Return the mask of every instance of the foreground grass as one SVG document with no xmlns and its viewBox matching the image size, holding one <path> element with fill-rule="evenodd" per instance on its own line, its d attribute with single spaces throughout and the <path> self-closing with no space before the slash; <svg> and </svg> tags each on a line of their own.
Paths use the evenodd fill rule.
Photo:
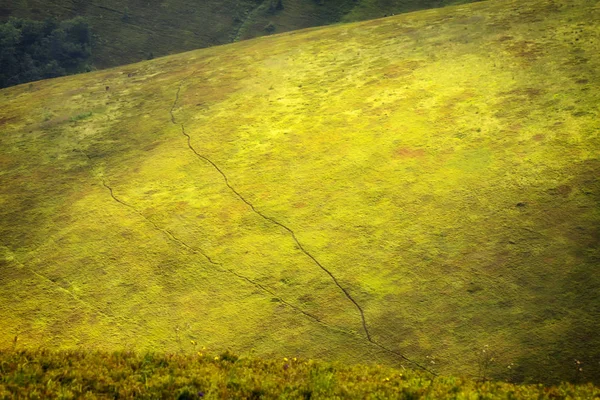
<svg viewBox="0 0 600 400">
<path fill-rule="evenodd" d="M 206 398 L 284 398 L 288 399 L 305 398 L 402 398 L 505 399 L 518 398 L 527 399 L 600 398 L 600 388 L 592 385 L 576 385 L 564 383 L 558 386 L 524 385 L 449 377 L 432 377 L 427 373 L 364 365 L 349 365 L 283 358 L 276 360 L 239 358 L 228 351 L 218 356 L 200 353 L 193 355 L 123 352 L 89 352 L 79 351 L 63 352 L 40 350 L 36 351 L 0 351 L 0 398 L 110 398 L 174 398 L 183 399 Z"/>
</svg>

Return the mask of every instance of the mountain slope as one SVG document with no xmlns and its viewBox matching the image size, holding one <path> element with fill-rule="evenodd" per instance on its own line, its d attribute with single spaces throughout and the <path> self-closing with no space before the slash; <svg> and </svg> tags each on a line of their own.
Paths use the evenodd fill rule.
<svg viewBox="0 0 600 400">
<path fill-rule="evenodd" d="M 391 14 L 457 3 L 465 0 L 421 1 L 381 1 L 329 0 L 325 1 L 305 0 L 283 0 L 283 10 L 275 10 L 275 0 L 207 0 L 200 2 L 188 0 L 171 0 L 158 3 L 129 0 L 121 1 L 111 0 L 99 2 L 87 2 L 72 0 L 53 0 L 49 1 L 33 0 L 0 0 L 0 22 L 12 17 L 42 20 L 48 18 L 67 19 L 83 15 L 89 23 L 94 33 L 92 60 L 95 68 L 105 68 L 139 61 L 154 57 L 223 44 L 269 34 L 265 29 L 270 23 L 276 33 L 303 28 L 330 24 L 343 20 L 352 21 L 369 19 Z"/>
<path fill-rule="evenodd" d="M 94 36 L 92 59 L 96 68 L 103 68 L 135 62 L 152 57 L 221 44 L 232 41 L 234 31 L 240 27 L 246 14 L 260 5 L 260 0 L 235 0 L 203 1 L 179 0 L 158 2 L 120 1 L 85 2 L 73 0 L 54 0 L 50 1 L 30 0 L 14 1 L 0 0 L 0 16 L 4 19 L 11 17 L 27 18 L 41 20 L 48 18 L 67 19 L 83 15 L 90 23 Z"/>
<path fill-rule="evenodd" d="M 583 0 L 498 0 L 274 36 L 191 52 L 108 70 L 0 90 L 1 232 L 0 345 L 71 347 L 196 351 L 191 339 L 211 349 L 392 364 L 512 380 L 598 380 L 599 318 L 599 144 L 598 136 L 600 8 Z"/>
</svg>

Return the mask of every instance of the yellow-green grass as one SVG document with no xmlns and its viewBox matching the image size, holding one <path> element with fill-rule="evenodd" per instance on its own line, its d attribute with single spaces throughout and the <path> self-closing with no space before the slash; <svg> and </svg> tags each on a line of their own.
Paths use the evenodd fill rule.
<svg viewBox="0 0 600 400">
<path fill-rule="evenodd" d="M 600 5 L 584 0 L 495 0 L 365 22 L 290 33 L 177 55 L 114 69 L 0 90 L 0 261 L 0 346 L 34 347 L 151 350 L 193 352 L 191 339 L 218 352 L 230 347 L 235 352 L 417 367 L 406 358 L 432 371 L 519 381 L 600 380 L 599 204 Z"/>
<path fill-rule="evenodd" d="M 42 350 L 38 351 L 0 351 L 0 397 L 37 399 L 54 398 L 68 399 L 79 398 L 93 399 L 97 398 L 248 399 L 416 399 L 593 399 L 600 397 L 600 389 L 592 385 L 562 383 L 556 386 L 531 385 L 494 382 L 444 376 L 433 379 L 425 373 L 411 370 L 375 366 L 328 363 L 289 357 L 274 359 L 262 359 L 254 357 L 240 357 L 228 351 L 216 356 L 203 351 L 188 355 L 166 354 L 162 353 L 55 351 Z"/>
</svg>

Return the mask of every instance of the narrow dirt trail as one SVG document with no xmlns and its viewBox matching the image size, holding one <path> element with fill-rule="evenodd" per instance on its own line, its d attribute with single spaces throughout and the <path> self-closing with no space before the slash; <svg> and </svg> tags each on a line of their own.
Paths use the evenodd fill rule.
<svg viewBox="0 0 600 400">
<path fill-rule="evenodd" d="M 316 265 L 327 274 L 336 286 L 353 305 L 359 314 L 365 337 L 367 341 L 388 353 L 394 355 L 437 377 L 437 374 L 421 364 L 407 357 L 401 353 L 393 350 L 376 341 L 372 336 L 367 325 L 365 314 L 363 309 L 346 288 L 341 285 L 338 278 L 328 269 L 312 254 L 307 250 L 298 239 L 296 233 L 288 226 L 258 210 L 255 205 L 242 195 L 231 183 L 228 177 L 225 173 L 215 162 L 205 155 L 199 152 L 193 147 L 191 136 L 186 132 L 184 124 L 177 121 L 174 112 L 180 97 L 181 89 L 186 80 L 190 78 L 192 74 L 180 82 L 172 105 L 170 109 L 170 117 L 172 124 L 180 126 L 181 133 L 187 140 L 187 145 L 190 151 L 194 153 L 196 157 L 212 166 L 221 176 L 226 186 L 257 215 L 284 230 L 289 234 L 301 251 Z M 306 313 L 296 307 L 291 306 L 303 313 Z"/>
<path fill-rule="evenodd" d="M 231 274 L 242 280 L 247 282 L 264 292 L 274 297 L 278 298 L 280 302 L 320 324 L 327 325 L 314 315 L 294 305 L 282 298 L 274 292 L 266 287 L 248 277 L 237 272 L 231 269 L 226 268 L 220 263 L 216 261 L 212 258 L 203 250 L 188 244 L 179 238 L 171 231 L 163 228 L 147 217 L 133 206 L 116 196 L 113 188 L 107 184 L 105 180 L 102 180 L 102 184 L 109 192 L 113 200 L 134 212 L 151 225 L 158 231 L 162 232 L 167 238 L 193 254 L 200 255 L 210 263 L 218 272 Z"/>
</svg>

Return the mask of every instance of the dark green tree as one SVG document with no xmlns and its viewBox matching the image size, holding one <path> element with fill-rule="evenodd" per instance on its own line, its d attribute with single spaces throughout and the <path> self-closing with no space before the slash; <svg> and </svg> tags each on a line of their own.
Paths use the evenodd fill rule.
<svg viewBox="0 0 600 400">
<path fill-rule="evenodd" d="M 36 80 L 55 77 L 89 70 L 88 60 L 91 54 L 91 33 L 87 23 L 81 16 L 73 19 L 60 22 L 54 20 L 40 21 L 12 18 L 7 22 L 0 25 L 0 87 L 5 87 Z"/>
<path fill-rule="evenodd" d="M 271 0 L 269 4 L 268 13 L 270 14 L 274 14 L 284 9 L 283 2 L 283 0 Z"/>
</svg>

